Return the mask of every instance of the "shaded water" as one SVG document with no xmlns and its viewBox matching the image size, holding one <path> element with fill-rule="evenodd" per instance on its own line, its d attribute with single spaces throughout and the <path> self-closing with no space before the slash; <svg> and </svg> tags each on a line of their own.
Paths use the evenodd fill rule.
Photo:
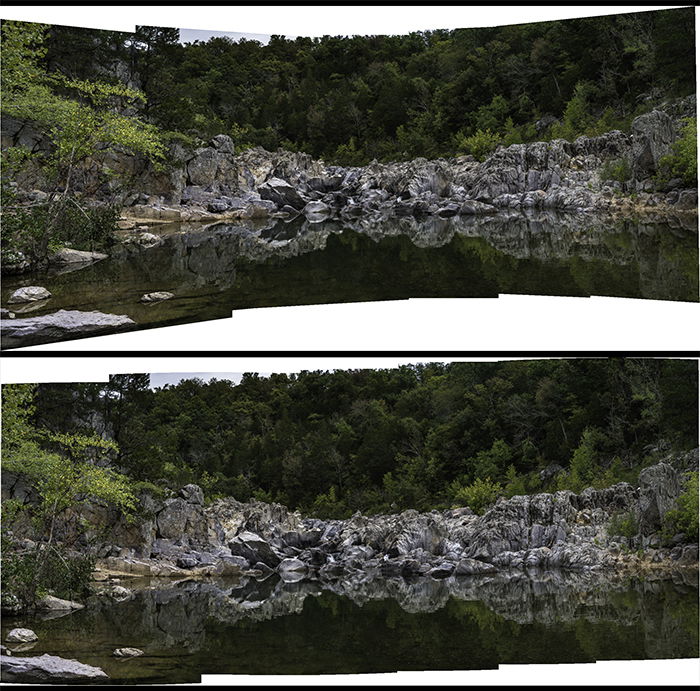
<svg viewBox="0 0 700 691">
<path fill-rule="evenodd" d="M 40 641 L 26 655 L 49 653 L 102 667 L 116 683 L 199 682 L 201 674 L 289 674 L 364 673 L 403 670 L 460 670 L 493 669 L 502 663 L 557 663 L 698 657 L 698 603 L 697 574 L 664 581 L 610 580 L 594 573 L 521 572 L 445 579 L 347 581 L 330 586 L 312 582 L 285 583 L 274 576 L 260 582 L 245 579 L 171 583 L 152 579 L 127 583 L 135 592 L 123 603 L 95 597 L 84 610 L 43 622 L 28 618 L 3 620 L 3 640 L 9 627 L 28 626 L 37 632 Z M 143 657 L 121 660 L 110 656 L 115 647 L 134 646 L 146 652 Z"/>
<path fill-rule="evenodd" d="M 120 244 L 112 249 L 110 258 L 78 270 L 8 276 L 3 279 L 2 304 L 21 285 L 43 285 L 54 295 L 43 303 L 11 308 L 19 316 L 40 315 L 62 309 L 94 310 L 131 316 L 138 328 L 228 317 L 232 310 L 256 307 L 402 299 L 413 297 L 497 297 L 499 293 L 576 296 L 596 295 L 698 302 L 697 228 L 633 222 L 616 222 L 586 214 L 571 214 L 504 212 L 493 216 L 416 219 L 411 217 L 310 224 L 302 220 L 192 226 L 155 226 L 151 231 L 162 235 L 162 244 L 148 249 Z M 159 290 L 174 292 L 175 299 L 145 306 L 138 301 L 144 293 Z"/>
</svg>

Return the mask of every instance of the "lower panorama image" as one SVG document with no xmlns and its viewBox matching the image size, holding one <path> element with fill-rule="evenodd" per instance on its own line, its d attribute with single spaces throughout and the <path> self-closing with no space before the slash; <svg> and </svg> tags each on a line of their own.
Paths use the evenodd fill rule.
<svg viewBox="0 0 700 691">
<path fill-rule="evenodd" d="M 293 374 L 267 372 L 118 374 L 101 383 L 4 384 L 2 391 L 2 680 L 7 682 L 196 683 L 206 674 L 331 674 L 494 669 L 503 664 L 583 663 L 593 661 L 698 658 L 698 361 L 675 359 L 592 358 L 465 362 L 424 362 L 384 369 L 304 370 Z"/>
</svg>

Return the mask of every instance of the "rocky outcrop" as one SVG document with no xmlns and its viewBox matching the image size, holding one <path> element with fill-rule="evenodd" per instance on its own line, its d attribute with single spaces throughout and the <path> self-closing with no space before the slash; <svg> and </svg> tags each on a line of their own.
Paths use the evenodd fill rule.
<svg viewBox="0 0 700 691">
<path fill-rule="evenodd" d="M 0 336 L 3 347 L 8 348 L 45 343 L 71 338 L 90 336 L 112 333 L 125 330 L 135 326 L 135 322 L 128 317 L 121 315 L 106 314 L 96 311 L 60 310 L 54 313 L 35 317 L 8 319 L 0 320 Z"/>
<path fill-rule="evenodd" d="M 46 654 L 34 657 L 0 656 L 0 668 L 4 682 L 30 683 L 53 683 L 95 681 L 101 681 L 108 678 L 107 674 L 100 668 L 52 655 Z"/>
<path fill-rule="evenodd" d="M 226 572 L 264 576 L 275 570 L 286 580 L 316 579 L 325 582 L 343 581 L 357 573 L 376 573 L 386 577 L 428 576 L 434 578 L 479 575 L 505 569 L 531 568 L 580 570 L 634 568 L 649 560 L 677 566 L 692 563 L 697 545 L 680 545 L 664 549 L 652 535 L 660 526 L 660 517 L 672 507 L 681 490 L 677 472 L 669 464 L 661 463 L 641 471 L 639 488 L 623 482 L 601 490 L 589 488 L 577 495 L 569 491 L 502 498 L 480 517 L 467 507 L 426 513 L 410 510 L 400 514 L 365 516 L 359 513 L 346 520 L 306 519 L 280 505 L 260 502 L 241 503 L 229 497 L 204 506 L 198 487 L 190 485 L 156 511 L 152 525 L 153 538 L 136 558 L 123 554 L 102 562 L 102 568 L 137 574 L 212 576 Z M 639 534 L 632 538 L 613 534 L 614 516 L 631 514 L 638 518 Z M 642 557 L 634 553 L 642 548 Z"/>
</svg>

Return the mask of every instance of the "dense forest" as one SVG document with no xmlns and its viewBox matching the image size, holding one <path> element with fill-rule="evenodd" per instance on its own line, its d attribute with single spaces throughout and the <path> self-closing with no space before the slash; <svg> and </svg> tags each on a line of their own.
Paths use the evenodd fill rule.
<svg viewBox="0 0 700 691">
<path fill-rule="evenodd" d="M 695 92 L 694 8 L 687 8 L 485 28 L 416 32 L 401 36 L 326 36 L 318 38 L 272 36 L 267 46 L 255 40 L 219 38 L 182 45 L 178 30 L 139 26 L 134 34 L 50 26 L 41 63 L 48 72 L 72 80 L 101 80 L 124 84 L 144 92 L 143 116 L 175 139 L 195 142 L 218 133 L 230 134 L 240 149 L 251 145 L 304 151 L 333 163 L 364 164 L 370 160 L 443 156 L 463 152 L 477 154 L 497 145 L 557 137 L 569 138 L 627 128 L 633 117 L 666 99 Z"/>
<path fill-rule="evenodd" d="M 428 509 L 466 504 L 478 510 L 498 497 L 547 490 L 604 487 L 621 480 L 635 481 L 640 468 L 673 450 L 697 447 L 698 370 L 696 361 L 600 358 L 473 363 L 433 363 L 378 370 L 305 371 L 295 375 L 276 374 L 266 377 L 248 373 L 239 381 L 186 379 L 177 384 L 151 390 L 148 375 L 116 375 L 106 384 L 39 384 L 34 394 L 33 426 L 49 431 L 49 438 L 92 434 L 94 428 L 113 446 L 111 463 L 142 487 L 157 491 L 195 482 L 203 486 L 208 499 L 221 495 L 277 501 L 311 514 L 343 517 L 355 512 L 392 512 L 409 508 Z"/>
</svg>

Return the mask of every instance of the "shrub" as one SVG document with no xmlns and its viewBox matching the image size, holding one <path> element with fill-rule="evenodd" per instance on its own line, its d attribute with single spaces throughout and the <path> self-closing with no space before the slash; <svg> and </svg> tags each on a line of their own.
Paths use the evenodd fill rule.
<svg viewBox="0 0 700 691">
<path fill-rule="evenodd" d="M 473 510 L 476 514 L 482 514 L 488 506 L 494 503 L 499 496 L 503 493 L 502 486 L 488 477 L 484 479 L 478 478 L 470 485 L 464 486 L 457 490 L 455 497 L 456 502 L 467 506 Z"/>
<path fill-rule="evenodd" d="M 627 512 L 614 515 L 608 525 L 608 533 L 612 536 L 622 536 L 627 538 L 631 538 L 638 534 L 639 530 L 637 518 L 633 512 Z"/>
<path fill-rule="evenodd" d="M 677 533 L 683 533 L 691 540 L 698 540 L 698 523 L 699 519 L 698 510 L 698 472 L 692 472 L 686 482 L 685 490 L 678 498 L 675 508 L 667 512 L 664 518 L 664 533 L 668 538 Z"/>
<path fill-rule="evenodd" d="M 606 161 L 602 167 L 600 176 L 603 181 L 612 180 L 622 183 L 631 179 L 632 175 L 631 167 L 626 159 L 622 158 L 609 161 Z"/>
<path fill-rule="evenodd" d="M 479 129 L 476 133 L 468 137 L 461 133 L 456 134 L 456 142 L 459 150 L 472 155 L 479 161 L 483 161 L 487 155 L 494 151 L 500 143 L 500 136 L 489 129 L 483 130 Z"/>
<path fill-rule="evenodd" d="M 661 158 L 659 162 L 659 171 L 657 178 L 661 180 L 675 177 L 681 178 L 684 184 L 690 187 L 695 187 L 697 183 L 697 118 L 685 118 L 685 124 L 682 128 L 680 138 L 672 144 L 672 152 Z"/>
</svg>

